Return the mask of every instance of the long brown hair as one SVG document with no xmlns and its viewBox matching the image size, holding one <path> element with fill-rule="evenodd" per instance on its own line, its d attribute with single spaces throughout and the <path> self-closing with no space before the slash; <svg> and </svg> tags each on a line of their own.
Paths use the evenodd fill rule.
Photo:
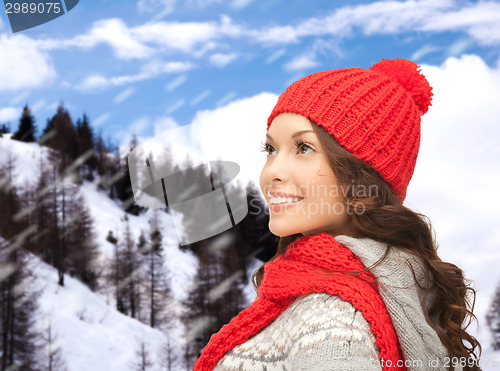
<svg viewBox="0 0 500 371">
<path fill-rule="evenodd" d="M 466 360 L 464 370 L 480 370 L 478 364 L 481 351 L 481 346 L 475 337 L 465 331 L 473 320 L 478 320 L 473 313 L 476 293 L 460 268 L 451 263 L 442 261 L 437 254 L 437 245 L 432 225 L 427 217 L 403 206 L 386 181 L 367 163 L 357 158 L 340 145 L 325 129 L 310 120 L 337 179 L 348 208 L 354 211 L 362 209 L 364 212 L 351 212 L 352 217 L 351 221 L 357 236 L 370 238 L 387 243 L 392 248 L 397 247 L 418 257 L 425 265 L 427 286 L 420 286 L 425 292 L 424 304 L 427 300 L 427 294 L 435 292 L 425 313 L 426 319 L 435 331 L 446 348 L 451 359 Z M 269 261 L 284 253 L 288 245 L 303 234 L 297 234 L 280 238 L 276 253 Z M 265 268 L 265 263 L 251 276 L 256 292 L 262 280 Z M 358 192 L 361 187 L 376 190 L 376 194 Z M 480 355 L 474 354 L 477 348 Z"/>
</svg>

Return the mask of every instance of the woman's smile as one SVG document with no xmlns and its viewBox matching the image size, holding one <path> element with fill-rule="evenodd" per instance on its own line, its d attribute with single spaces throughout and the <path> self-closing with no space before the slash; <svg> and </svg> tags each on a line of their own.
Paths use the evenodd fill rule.
<svg viewBox="0 0 500 371">
<path fill-rule="evenodd" d="M 285 236 L 313 231 L 322 230 L 335 234 L 342 230 L 348 220 L 346 215 L 344 199 L 337 193 L 338 182 L 311 123 L 307 118 L 301 115 L 290 113 L 284 113 L 275 117 L 266 136 L 267 140 L 263 147 L 263 151 L 267 153 L 267 160 L 260 175 L 260 186 L 270 210 L 270 218 L 269 227 L 272 233 L 279 236 Z"/>
</svg>

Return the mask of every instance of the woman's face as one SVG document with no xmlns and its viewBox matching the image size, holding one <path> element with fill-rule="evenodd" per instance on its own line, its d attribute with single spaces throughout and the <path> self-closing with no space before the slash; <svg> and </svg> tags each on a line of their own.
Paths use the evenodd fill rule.
<svg viewBox="0 0 500 371">
<path fill-rule="evenodd" d="M 260 186 L 270 209 L 270 219 L 269 228 L 272 233 L 281 237 L 299 233 L 308 235 L 324 232 L 334 235 L 345 234 L 351 234 L 350 217 L 347 211 L 342 192 L 333 171 L 329 165 L 327 157 L 313 129 L 310 121 L 304 116 L 291 113 L 282 113 L 274 118 L 266 136 L 265 152 L 267 152 L 267 161 L 260 174 Z"/>
</svg>

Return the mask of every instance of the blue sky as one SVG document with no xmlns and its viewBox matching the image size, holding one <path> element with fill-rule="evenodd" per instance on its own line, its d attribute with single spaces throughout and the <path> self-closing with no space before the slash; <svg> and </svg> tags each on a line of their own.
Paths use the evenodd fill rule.
<svg viewBox="0 0 500 371">
<path fill-rule="evenodd" d="M 179 125 L 190 124 L 198 111 L 215 109 L 235 100 L 265 92 L 280 93 L 294 80 L 316 71 L 344 67 L 368 67 L 383 58 L 401 57 L 415 60 L 419 64 L 440 65 L 450 56 L 459 56 L 465 53 L 478 55 L 490 68 L 498 65 L 500 48 L 500 3 L 491 1 L 461 1 L 443 0 L 421 1 L 337 1 L 315 0 L 308 1 L 254 0 L 144 0 L 98 1 L 80 1 L 75 8 L 63 16 L 37 27 L 13 34 L 4 11 L 0 20 L 0 123 L 10 122 L 12 130 L 16 130 L 22 106 L 28 103 L 33 109 L 40 130 L 62 100 L 75 121 L 85 112 L 98 129 L 121 143 L 127 140 L 129 132 L 147 138 L 155 134 L 155 123 L 168 116 Z"/>
</svg>

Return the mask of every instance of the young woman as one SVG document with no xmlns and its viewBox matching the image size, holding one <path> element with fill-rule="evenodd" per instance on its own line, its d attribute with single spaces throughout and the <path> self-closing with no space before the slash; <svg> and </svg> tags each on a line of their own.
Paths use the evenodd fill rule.
<svg viewBox="0 0 500 371">
<path fill-rule="evenodd" d="M 276 255 L 253 274 L 258 298 L 210 339 L 193 370 L 318 370 L 479 370 L 478 359 L 474 351 L 481 346 L 466 330 L 471 318 L 475 291 L 468 286 L 460 268 L 439 258 L 430 223 L 426 217 L 402 205 L 417 159 L 420 137 L 420 119 L 431 105 L 432 89 L 413 61 L 383 60 L 367 70 L 356 68 L 317 72 L 295 82 L 281 95 L 268 120 L 268 129 L 264 146 L 268 158 L 260 176 L 260 185 L 270 210 L 270 231 L 280 237 Z"/>
</svg>

